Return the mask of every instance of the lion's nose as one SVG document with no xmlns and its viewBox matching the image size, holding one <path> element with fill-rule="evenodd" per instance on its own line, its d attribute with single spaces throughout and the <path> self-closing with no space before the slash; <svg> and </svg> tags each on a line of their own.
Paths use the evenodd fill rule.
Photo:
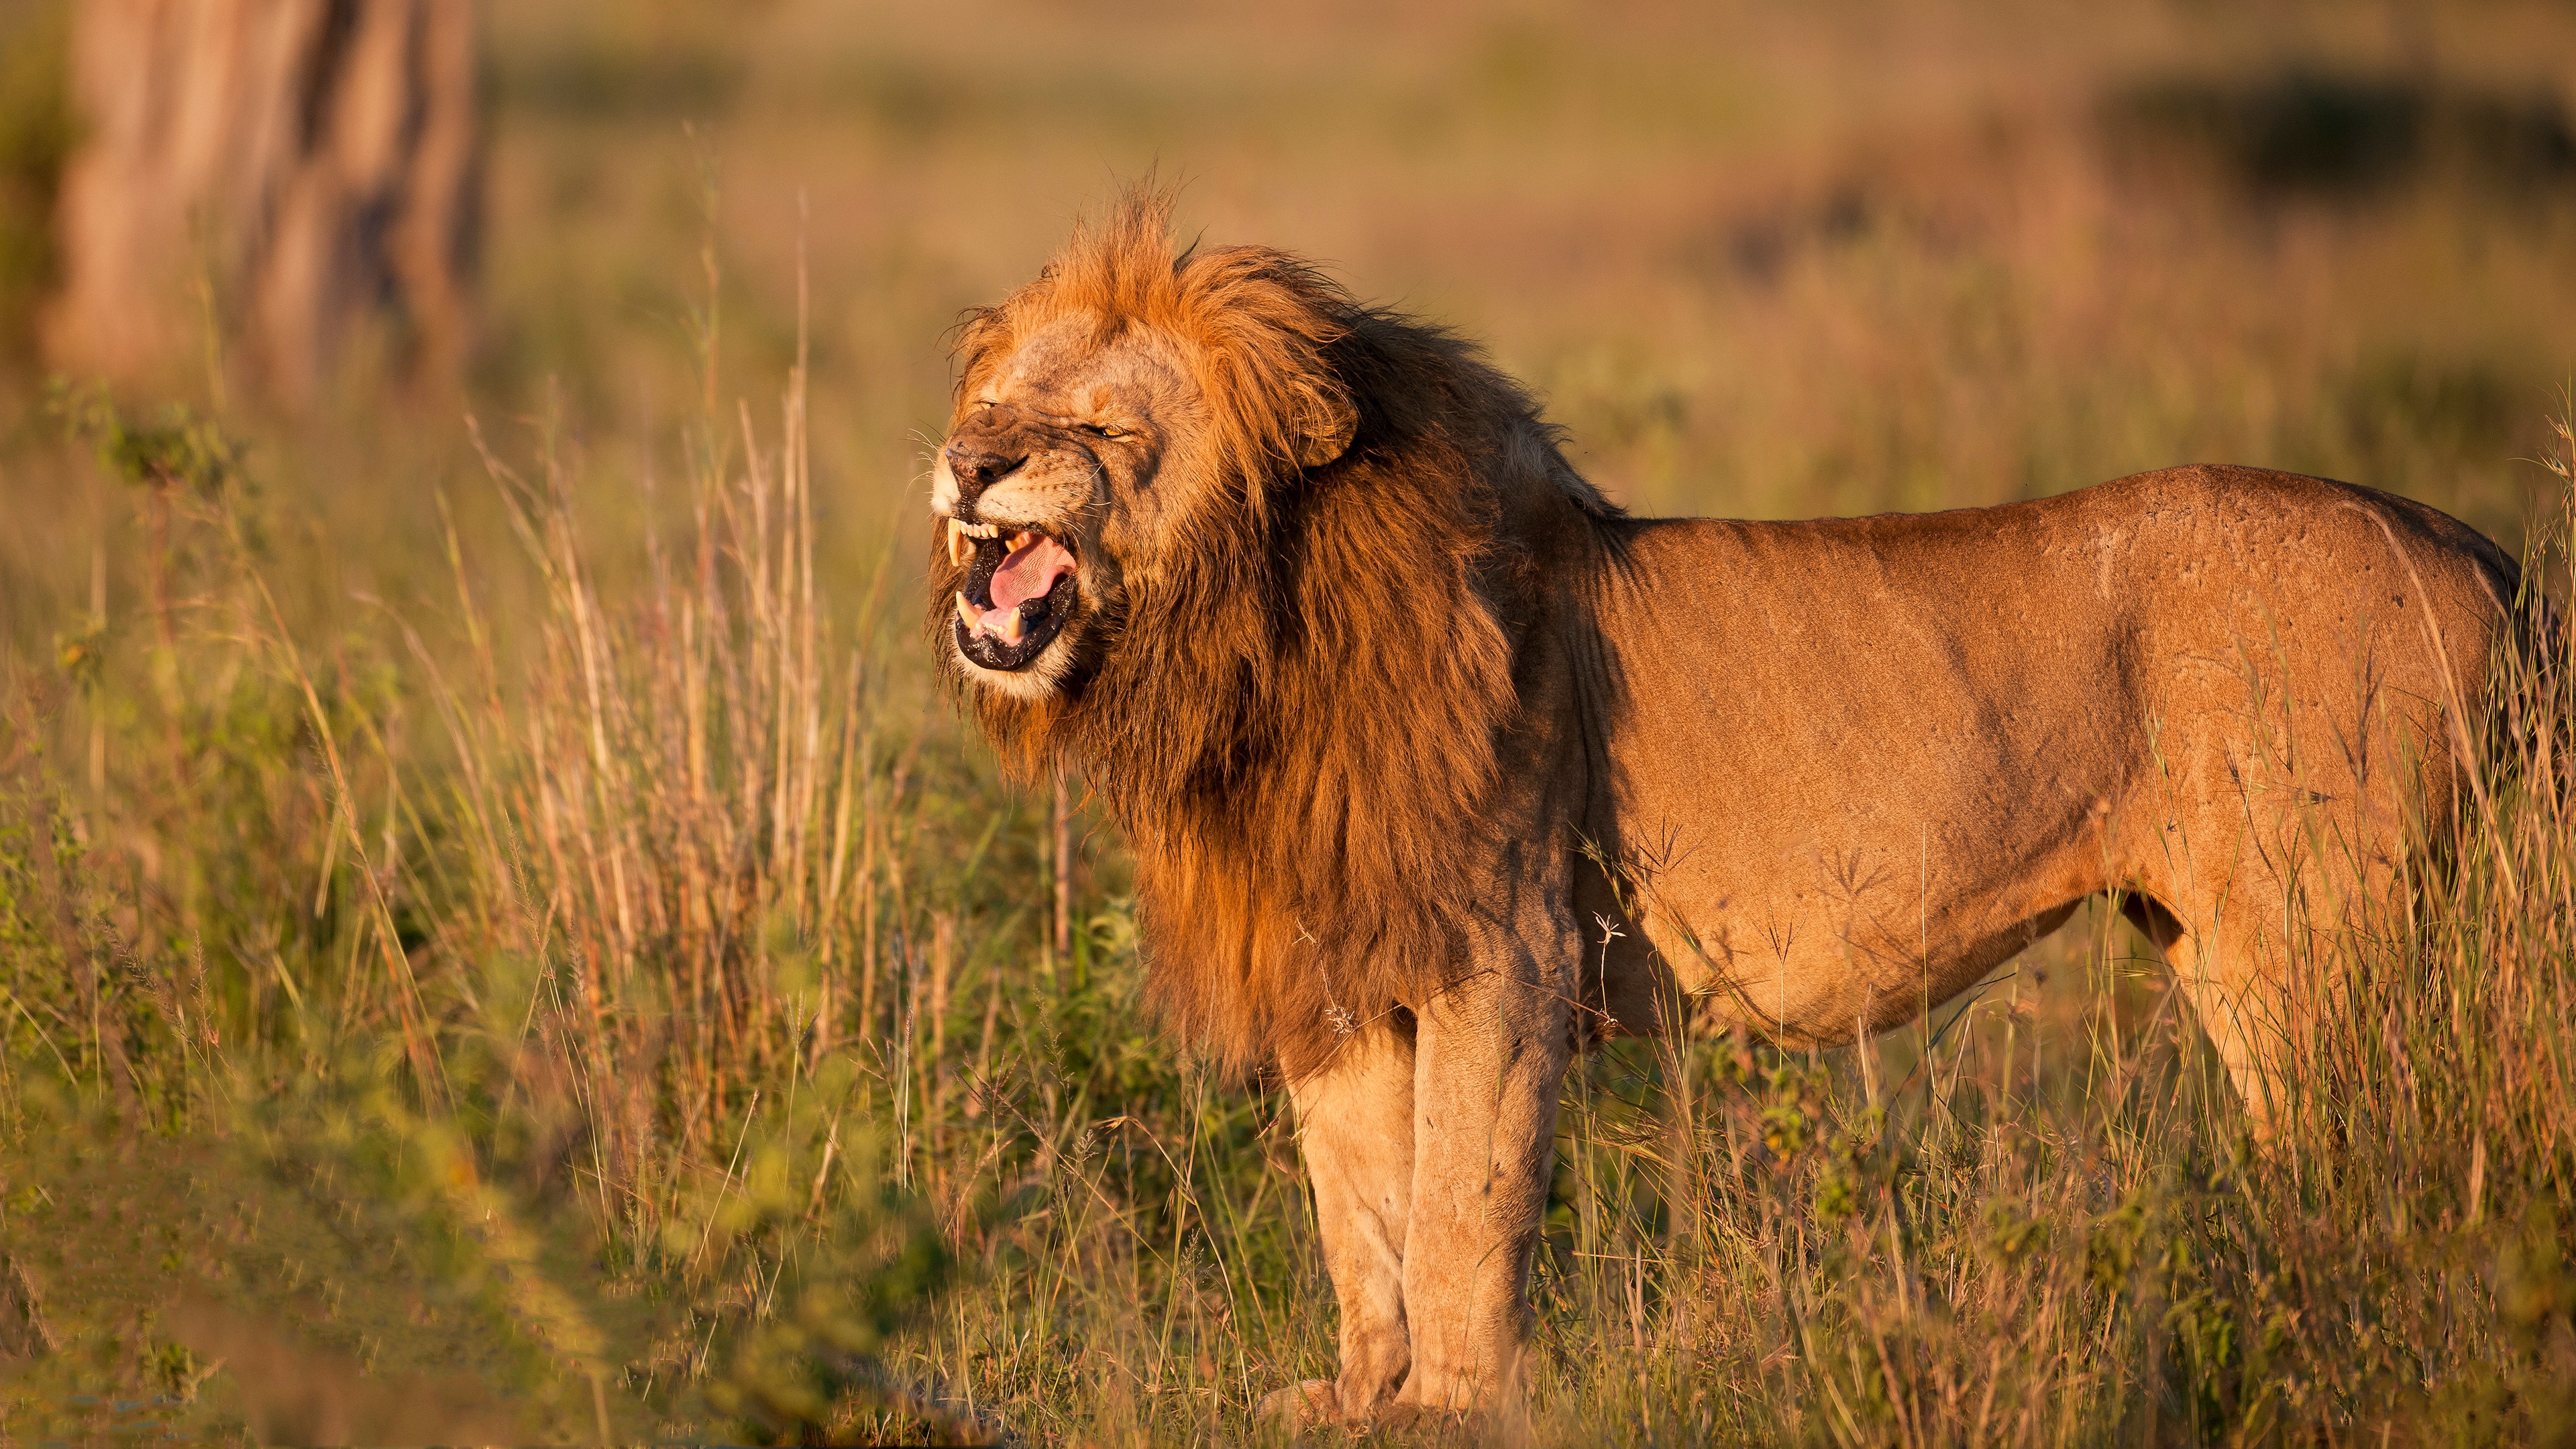
<svg viewBox="0 0 2576 1449">
<path fill-rule="evenodd" d="M 951 446 L 948 450 L 949 465 L 958 482 L 961 501 L 971 502 L 985 490 L 1011 473 L 1026 461 L 1025 456 L 1014 457 L 963 446 Z"/>
</svg>

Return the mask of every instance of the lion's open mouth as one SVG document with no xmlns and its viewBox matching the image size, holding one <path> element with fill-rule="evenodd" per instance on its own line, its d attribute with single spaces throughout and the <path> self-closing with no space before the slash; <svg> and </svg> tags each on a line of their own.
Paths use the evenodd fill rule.
<svg viewBox="0 0 2576 1449">
<path fill-rule="evenodd" d="M 1058 635 L 1071 614 L 1079 590 L 1063 582 L 1076 572 L 1077 556 L 1061 542 L 1039 530 L 1006 530 L 1002 525 L 949 520 L 947 544 L 952 560 L 965 565 L 965 578 L 954 599 L 957 646 L 966 658 L 987 670 L 1016 671 L 1031 664 Z"/>
</svg>

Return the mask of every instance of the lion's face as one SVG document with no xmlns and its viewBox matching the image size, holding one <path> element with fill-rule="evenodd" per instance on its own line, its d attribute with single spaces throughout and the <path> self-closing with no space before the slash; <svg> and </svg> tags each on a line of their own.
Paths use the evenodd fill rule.
<svg viewBox="0 0 2576 1449">
<path fill-rule="evenodd" d="M 1125 609 L 1130 582 L 1150 572 L 1175 500 L 1156 481 L 1175 472 L 1199 394 L 1175 347 L 1144 328 L 1128 328 L 1101 345 L 1093 319 L 1073 315 L 1029 336 L 962 397 L 935 469 L 932 506 L 945 557 L 956 568 L 947 641 L 975 685 L 1029 700 L 1052 694 L 1088 664 Z"/>
</svg>

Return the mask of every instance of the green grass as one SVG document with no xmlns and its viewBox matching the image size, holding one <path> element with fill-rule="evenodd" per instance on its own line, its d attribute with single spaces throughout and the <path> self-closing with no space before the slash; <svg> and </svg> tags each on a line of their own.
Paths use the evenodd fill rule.
<svg viewBox="0 0 2576 1449">
<path fill-rule="evenodd" d="M 5 1408 L 12 1433 L 299 1435 L 774 1437 L 914 1430 L 1057 1441 L 1240 1438 L 1259 1394 L 1329 1363 L 1330 1311 L 1278 1095 L 1218 1080 L 1156 1038 L 1136 1007 L 1137 944 L 1114 843 L 1084 831 L 1070 949 L 1053 950 L 1047 821 L 924 715 L 916 646 L 884 593 L 844 638 L 809 601 L 802 392 L 791 384 L 778 431 L 716 425 L 691 435 L 690 531 L 660 541 L 633 597 L 604 600 L 546 434 L 524 471 L 490 464 L 543 605 L 514 664 L 492 654 L 474 580 L 502 566 L 451 547 L 462 657 L 440 663 L 399 620 L 313 649 L 286 632 L 240 468 L 198 423 L 72 409 L 157 527 L 173 619 L 123 681 L 67 639 L 57 680 L 22 679 L 9 725 L 0 871 L 5 1033 Z M 2486 765 L 2492 812 L 2432 823 L 2410 905 L 2318 968 L 2280 1139 L 2254 1150 L 2169 985 L 2106 911 L 1914 1030 L 1819 1058 L 1719 1038 L 1600 1051 L 1572 1083 L 1542 1267 L 1538 1432 L 1573 1443 L 1613 1425 L 1651 1442 L 2232 1442 L 2314 1434 L 2523 1442 L 2569 1431 L 2576 1280 L 2563 1223 L 2576 1153 L 2568 1030 L 2576 877 L 2564 812 L 2567 660 L 2517 663 L 2518 743 Z M 105 791 L 85 793 L 61 744 L 103 753 Z M 106 844 L 150 830 L 151 864 Z"/>
<path fill-rule="evenodd" d="M 0 1436 L 542 1440 L 1012 1435 L 1026 1443 L 1238 1441 L 1262 1392 L 1329 1369 L 1333 1320 L 1282 1094 L 1213 1077 L 1144 1018 L 1124 847 L 1072 789 L 1071 913 L 1057 947 L 1052 802 L 1006 785 L 931 687 L 916 624 L 919 451 L 945 415 L 940 329 L 1027 272 L 1109 171 L 1183 170 L 1212 236 L 1289 242 L 1479 334 L 1548 393 L 1588 469 L 1637 507 L 1768 515 L 1991 502 L 2191 458 L 2304 467 L 2423 496 L 2531 550 L 2537 581 L 2566 596 L 2566 481 L 2541 469 L 2576 327 L 2576 204 L 2559 184 L 2418 168 L 2359 196 L 2273 195 L 2231 173 L 2230 106 L 2269 115 L 2277 79 L 2388 72 L 2378 29 L 2321 12 L 2260 34 L 2219 13 L 2123 13 L 2097 32 L 1898 6 L 1813 19 L 1421 15 L 1367 48 L 1331 18 L 1213 24 L 1141 46 L 1054 15 L 942 28 L 880 14 L 858 35 L 791 6 L 737 28 L 662 9 L 495 13 L 494 221 L 484 349 L 459 399 L 338 398 L 303 420 L 47 395 L 21 354 L 0 361 L 0 1111 Z M 2486 806 L 2428 826 L 2409 904 L 2312 972 L 2321 1012 L 2271 1150 L 2252 1150 L 2185 1007 L 2116 914 L 2094 912 L 1931 1020 L 1854 1051 L 1801 1056 L 1723 1037 L 1603 1050 L 1570 1083 L 1538 1294 L 1534 1429 L 1541 1442 L 1945 1443 L 2548 1442 L 2576 1432 L 2576 1100 L 2569 1091 L 2576 870 L 2564 808 L 2567 662 L 2522 660 Z M 2439 76 L 2355 91 L 2462 126 L 2498 104 L 2544 131 L 2516 65 L 2563 51 L 2564 17 L 2510 6 L 2441 29 Z M 1893 88 L 1848 65 L 1885 25 L 1921 58 Z M 797 188 L 811 187 L 810 309 L 794 305 Z M 2160 141 L 2146 96 L 2190 122 Z"/>
</svg>

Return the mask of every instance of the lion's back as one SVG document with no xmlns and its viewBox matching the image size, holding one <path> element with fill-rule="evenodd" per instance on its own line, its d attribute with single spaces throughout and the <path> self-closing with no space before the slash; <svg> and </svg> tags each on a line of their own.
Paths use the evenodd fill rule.
<svg viewBox="0 0 2576 1449">
<path fill-rule="evenodd" d="M 2019 650 L 2046 654 L 2052 637 L 2085 636 L 2079 647 L 2101 647 L 2095 632 L 2131 637 L 2175 633 L 2239 639 L 2268 637 L 2282 627 L 2363 628 L 2401 613 L 2480 649 L 2516 592 L 2519 569 L 2489 538 L 2428 504 L 2370 488 L 2315 476 L 2231 465 L 2191 465 L 2135 474 L 2051 497 L 1986 508 L 1775 525 L 1727 525 L 1777 566 L 1763 573 L 1784 581 L 1802 557 L 1822 563 L 1829 576 L 1860 577 L 1884 607 L 1966 622 L 1981 612 L 2003 616 Z"/>
</svg>

